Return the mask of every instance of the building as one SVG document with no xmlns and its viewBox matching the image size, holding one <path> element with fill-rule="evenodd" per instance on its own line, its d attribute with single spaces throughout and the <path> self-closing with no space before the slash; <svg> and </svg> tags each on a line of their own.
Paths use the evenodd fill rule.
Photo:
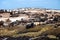
<svg viewBox="0 0 60 40">
<path fill-rule="evenodd" d="M 0 13 L 0 16 L 3 18 L 9 18 L 10 17 L 10 13 L 6 12 L 4 13 Z"/>
</svg>

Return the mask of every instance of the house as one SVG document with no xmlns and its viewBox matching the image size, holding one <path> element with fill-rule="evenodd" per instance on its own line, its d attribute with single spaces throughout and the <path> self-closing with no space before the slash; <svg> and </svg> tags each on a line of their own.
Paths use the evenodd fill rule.
<svg viewBox="0 0 60 40">
<path fill-rule="evenodd" d="M 19 16 L 22 20 L 23 17 L 24 20 L 28 20 L 29 18 L 29 16 L 25 14 L 19 14 Z"/>
<path fill-rule="evenodd" d="M 7 13 L 0 13 L 0 16 L 4 18 L 9 18 L 10 17 L 10 13 L 6 12 Z"/>
<path fill-rule="evenodd" d="M 36 26 L 40 24 L 40 22 L 34 22 L 34 23 Z"/>
</svg>

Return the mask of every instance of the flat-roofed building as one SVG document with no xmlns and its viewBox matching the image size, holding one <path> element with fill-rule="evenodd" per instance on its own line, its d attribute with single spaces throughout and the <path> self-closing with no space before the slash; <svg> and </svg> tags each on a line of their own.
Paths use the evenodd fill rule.
<svg viewBox="0 0 60 40">
<path fill-rule="evenodd" d="M 4 13 L 0 13 L 0 15 L 4 18 L 9 18 L 10 17 L 10 13 L 6 13 L 8 12 Z"/>
</svg>

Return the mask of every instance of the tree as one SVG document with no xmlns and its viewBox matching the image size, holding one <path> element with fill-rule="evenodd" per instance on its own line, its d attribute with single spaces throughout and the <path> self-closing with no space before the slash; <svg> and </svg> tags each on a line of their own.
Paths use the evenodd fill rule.
<svg viewBox="0 0 60 40">
<path fill-rule="evenodd" d="M 47 13 L 46 15 L 45 13 L 45 17 L 48 17 Z"/>
<path fill-rule="evenodd" d="M 58 18 L 56 17 L 54 17 L 53 21 L 57 22 L 58 20 Z"/>
<path fill-rule="evenodd" d="M 9 19 L 7 19 L 6 22 L 11 22 L 11 20 Z"/>
<path fill-rule="evenodd" d="M 4 11 L 7 12 L 7 10 Z"/>
<path fill-rule="evenodd" d="M 44 16 L 45 15 L 41 13 L 40 16 Z"/>
<path fill-rule="evenodd" d="M 3 13 L 5 11 L 2 9 L 1 8 L 0 13 Z"/>
</svg>

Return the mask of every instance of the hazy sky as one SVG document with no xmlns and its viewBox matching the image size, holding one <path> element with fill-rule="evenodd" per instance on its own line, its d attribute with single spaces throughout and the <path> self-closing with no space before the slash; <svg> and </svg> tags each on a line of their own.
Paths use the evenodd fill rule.
<svg viewBox="0 0 60 40">
<path fill-rule="evenodd" d="M 0 9 L 10 9 L 19 8 L 28 7 L 41 8 L 47 8 L 56 9 L 60 9 L 60 0 L 0 0 Z"/>
</svg>

